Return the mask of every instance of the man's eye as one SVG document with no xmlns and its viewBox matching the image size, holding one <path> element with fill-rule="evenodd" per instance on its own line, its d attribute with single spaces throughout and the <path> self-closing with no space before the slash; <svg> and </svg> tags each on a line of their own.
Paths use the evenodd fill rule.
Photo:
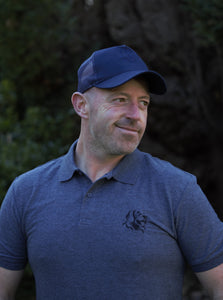
<svg viewBox="0 0 223 300">
<path fill-rule="evenodd" d="M 117 98 L 113 100 L 115 101 L 114 102 L 122 103 L 126 102 L 126 99 L 124 98 Z"/>
<path fill-rule="evenodd" d="M 150 106 L 149 105 L 149 102 L 147 101 L 141 101 L 142 105 L 146 107 Z"/>
</svg>

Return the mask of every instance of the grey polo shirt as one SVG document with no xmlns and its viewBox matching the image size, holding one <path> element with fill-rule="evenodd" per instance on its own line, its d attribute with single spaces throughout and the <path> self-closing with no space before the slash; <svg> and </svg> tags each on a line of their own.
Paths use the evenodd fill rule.
<svg viewBox="0 0 223 300">
<path fill-rule="evenodd" d="M 13 182 L 3 203 L 0 213 L 0 266 L 14 270 L 23 269 L 28 260 L 32 268 L 36 283 L 37 300 L 104 299 L 137 299 L 164 300 L 181 299 L 185 262 L 189 263 L 195 272 L 208 270 L 223 262 L 223 226 L 197 184 L 194 176 L 176 168 L 170 164 L 138 150 L 127 156 L 110 172 L 93 183 L 76 166 L 74 160 L 75 142 L 66 155 L 43 165 L 20 176 Z"/>
</svg>

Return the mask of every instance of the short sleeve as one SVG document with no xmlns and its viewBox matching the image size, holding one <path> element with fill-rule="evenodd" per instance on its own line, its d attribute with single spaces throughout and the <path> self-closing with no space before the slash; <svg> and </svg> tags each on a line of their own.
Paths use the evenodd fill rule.
<svg viewBox="0 0 223 300">
<path fill-rule="evenodd" d="M 22 218 L 21 213 L 21 209 L 18 209 L 18 204 L 16 200 L 15 191 L 16 179 L 9 189 L 3 202 L 0 211 L 0 266 L 7 269 L 14 270 L 20 270 L 24 269 L 27 262 L 26 240 L 23 231 Z"/>
<path fill-rule="evenodd" d="M 198 185 L 197 185 L 196 180 L 188 184 L 184 192 L 181 200 L 176 210 L 176 224 L 178 241 L 182 251 L 186 259 L 191 266 L 194 272 L 202 272 L 213 268 L 222 263 L 223 263 L 223 224 L 219 219 L 206 197 Z"/>
</svg>

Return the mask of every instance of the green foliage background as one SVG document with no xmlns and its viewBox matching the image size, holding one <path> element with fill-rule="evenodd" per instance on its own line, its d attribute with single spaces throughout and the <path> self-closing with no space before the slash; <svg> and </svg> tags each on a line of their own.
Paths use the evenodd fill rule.
<svg viewBox="0 0 223 300">
<path fill-rule="evenodd" d="M 213 45 L 220 48 L 223 42 L 223 2 L 220 0 L 184 0 L 185 4 L 185 8 L 191 13 L 193 22 L 194 31 L 198 40 L 201 45 L 208 46 Z"/>
<path fill-rule="evenodd" d="M 75 88 L 75 79 L 76 51 L 74 38 L 76 17 L 70 15 L 72 9 L 71 2 L 64 3 L 60 1 L 43 0 L 37 1 L 16 1 L 12 0 L 4 1 L 0 0 L 0 23 L 0 199 L 2 200 L 12 180 L 18 175 L 44 162 L 64 153 L 72 141 L 78 134 L 79 122 L 72 110 L 70 102 L 70 97 Z"/>
</svg>

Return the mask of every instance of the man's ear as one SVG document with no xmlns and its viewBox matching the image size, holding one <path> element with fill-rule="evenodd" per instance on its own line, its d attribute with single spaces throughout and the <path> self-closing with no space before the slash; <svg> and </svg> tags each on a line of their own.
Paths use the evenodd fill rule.
<svg viewBox="0 0 223 300">
<path fill-rule="evenodd" d="M 88 116 L 88 103 L 85 96 L 82 93 L 76 92 L 72 94 L 71 101 L 74 109 L 78 115 L 82 118 L 87 118 Z"/>
</svg>

